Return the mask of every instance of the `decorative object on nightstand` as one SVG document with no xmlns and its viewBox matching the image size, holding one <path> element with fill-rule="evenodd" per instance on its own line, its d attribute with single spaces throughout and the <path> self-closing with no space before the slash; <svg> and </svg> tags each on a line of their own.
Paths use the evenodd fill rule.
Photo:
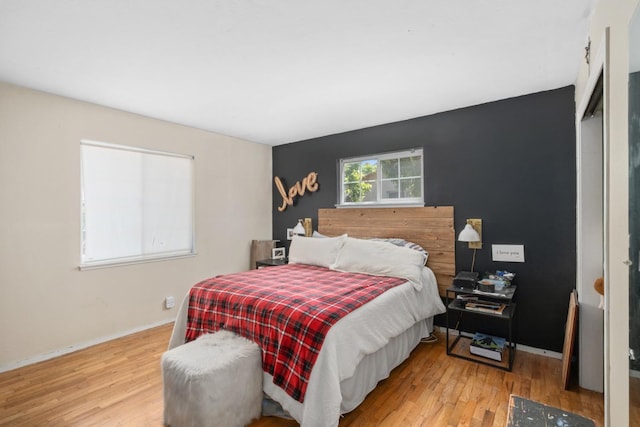
<svg viewBox="0 0 640 427">
<path fill-rule="evenodd" d="M 271 259 L 283 259 L 286 257 L 285 252 L 285 248 L 283 247 L 276 247 L 278 248 L 273 248 L 272 251 Z"/>
<path fill-rule="evenodd" d="M 475 262 L 476 250 L 482 248 L 482 240 L 481 236 L 482 228 L 482 219 L 467 219 L 467 222 L 464 228 L 460 233 L 458 237 L 458 241 L 464 242 L 468 242 L 469 248 L 473 248 L 473 254 L 471 268 L 471 272 L 475 271 L 474 270 Z"/>
<path fill-rule="evenodd" d="M 482 279 L 477 282 L 477 289 L 481 291 L 488 292 L 493 292 L 500 291 L 506 287 L 511 286 L 511 282 L 514 278 L 516 274 L 503 270 L 499 270 L 494 274 L 485 273 L 485 275 Z"/>
</svg>

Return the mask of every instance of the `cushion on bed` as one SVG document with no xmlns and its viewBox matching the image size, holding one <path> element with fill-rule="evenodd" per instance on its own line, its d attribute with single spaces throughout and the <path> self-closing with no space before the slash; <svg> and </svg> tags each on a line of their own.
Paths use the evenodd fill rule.
<svg viewBox="0 0 640 427">
<path fill-rule="evenodd" d="M 421 246 L 413 242 L 398 238 L 372 238 L 369 240 L 387 242 L 393 244 L 397 246 L 404 247 L 415 250 L 424 254 L 425 256 L 425 266 L 428 258 L 428 251 Z"/>
<path fill-rule="evenodd" d="M 421 275 L 424 264 L 426 260 L 426 254 L 404 247 L 397 246 L 384 242 L 351 238 L 347 238 L 342 247 L 335 262 L 328 267 L 332 269 L 344 272 L 351 272 L 364 273 L 373 275 L 403 278 L 411 282 L 414 287 L 419 290 L 422 288 Z"/>
<path fill-rule="evenodd" d="M 336 237 L 319 238 L 294 236 L 292 240 L 289 252 L 289 263 L 293 263 L 313 265 L 324 267 L 328 267 L 335 262 L 339 252 L 347 238 L 347 234 Z"/>
</svg>

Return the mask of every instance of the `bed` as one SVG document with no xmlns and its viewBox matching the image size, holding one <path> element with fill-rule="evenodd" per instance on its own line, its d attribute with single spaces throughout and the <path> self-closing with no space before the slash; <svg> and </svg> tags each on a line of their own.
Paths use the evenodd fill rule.
<svg viewBox="0 0 640 427">
<path fill-rule="evenodd" d="M 239 276 L 223 276 L 231 285 L 243 275 L 251 275 L 250 279 L 284 273 L 299 275 L 301 271 L 306 273 L 363 276 L 387 279 L 387 272 L 396 278 L 384 290 L 336 321 L 327 330 L 305 382 L 303 396 L 297 395 L 282 384 L 280 373 L 265 369 L 263 376 L 263 389 L 268 402 L 274 402 L 285 412 L 273 414 L 293 417 L 304 427 L 338 426 L 340 414 L 349 412 L 361 403 L 376 384 L 407 358 L 423 337 L 428 336 L 433 328 L 433 316 L 445 311 L 440 296 L 455 271 L 453 251 L 454 238 L 452 206 L 416 208 L 320 209 L 318 215 L 318 230 L 325 238 L 303 239 L 292 242 L 290 265 L 243 273 Z M 178 313 L 169 348 L 183 344 L 187 335 L 194 339 L 193 307 L 186 296 Z M 371 239 L 392 237 L 410 242 L 428 251 L 427 266 L 417 266 L 417 251 Z M 193 288 L 211 289 L 221 285 L 202 282 Z M 238 326 L 219 319 L 208 325 L 229 325 L 232 329 Z M 330 283 L 337 279 L 333 276 L 327 276 Z M 191 309 L 191 323 L 186 322 Z M 331 261 L 334 251 L 337 259 Z M 363 267 L 362 259 L 368 260 Z"/>
</svg>

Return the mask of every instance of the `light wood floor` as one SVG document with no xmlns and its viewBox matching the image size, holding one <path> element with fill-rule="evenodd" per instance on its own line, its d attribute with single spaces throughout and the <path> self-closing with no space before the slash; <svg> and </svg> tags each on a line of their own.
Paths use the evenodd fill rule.
<svg viewBox="0 0 640 427">
<path fill-rule="evenodd" d="M 339 426 L 505 426 L 508 402 L 511 393 L 570 411 L 594 419 L 599 427 L 603 425 L 603 395 L 574 387 L 570 392 L 561 389 L 561 360 L 518 352 L 512 373 L 446 356 L 443 337 L 435 344 L 420 344 L 407 361 L 393 371 L 390 377 L 382 382 L 357 409 L 342 418 Z M 168 343 L 172 325 L 166 325 L 99 345 L 48 361 L 0 374 L 0 426 L 162 426 L 162 383 L 159 360 Z M 270 417 L 264 417 L 252 423 L 250 427 L 283 426 L 298 426 L 296 422 Z"/>
</svg>

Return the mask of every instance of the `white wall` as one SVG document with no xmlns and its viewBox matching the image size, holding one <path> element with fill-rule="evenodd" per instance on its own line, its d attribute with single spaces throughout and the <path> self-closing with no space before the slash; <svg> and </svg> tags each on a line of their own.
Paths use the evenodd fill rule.
<svg viewBox="0 0 640 427">
<path fill-rule="evenodd" d="M 628 54 L 628 24 L 634 10 L 640 2 L 636 0 L 599 0 L 592 21 L 590 32 L 592 59 L 603 54 L 602 42 L 606 28 L 609 28 L 610 40 L 608 55 L 605 65 L 608 69 L 609 80 L 605 84 L 605 118 L 604 131 L 609 150 L 605 151 L 606 167 L 605 186 L 607 219 L 606 223 L 605 260 L 606 296 L 605 329 L 605 424 L 612 426 L 629 426 L 628 349 L 628 266 L 624 264 L 628 257 Z M 576 104 L 580 105 L 583 97 L 589 95 L 585 92 L 590 70 L 586 63 L 582 62 L 576 86 Z"/>
<path fill-rule="evenodd" d="M 218 274 L 248 269 L 251 239 L 271 239 L 272 191 L 271 147 L 240 140 L 23 88 L 0 82 L 0 371 L 8 369 L 96 341 L 171 320 L 176 316 L 176 309 L 167 310 L 162 306 L 165 296 L 174 295 L 178 304 L 191 285 L 201 279 Z M 80 195 L 80 142 L 83 138 L 195 155 L 196 257 L 79 272 Z"/>
</svg>

